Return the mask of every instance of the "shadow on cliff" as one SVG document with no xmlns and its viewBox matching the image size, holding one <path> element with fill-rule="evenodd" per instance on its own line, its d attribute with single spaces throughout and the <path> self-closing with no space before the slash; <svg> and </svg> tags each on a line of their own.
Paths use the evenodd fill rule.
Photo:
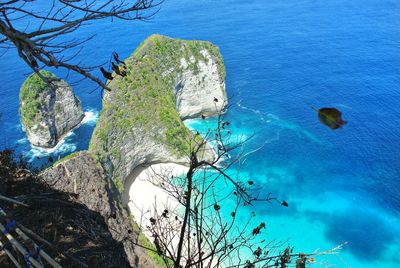
<svg viewBox="0 0 400 268">
<path fill-rule="evenodd" d="M 0 193 L 5 196 L 11 197 L 30 205 L 30 209 L 0 200 L 0 207 L 8 214 L 9 218 L 17 221 L 54 245 L 54 247 L 35 241 L 44 250 L 64 267 L 84 267 L 84 263 L 89 267 L 130 267 L 122 242 L 114 240 L 103 216 L 84 205 L 76 202 L 77 197 L 71 194 L 55 190 L 51 188 L 30 172 L 22 165 L 17 163 L 13 160 L 12 151 L 3 149 L 0 153 Z M 12 263 L 6 258 L 0 258 L 0 267 L 14 267 Z M 4 242 L 4 236 L 0 238 Z"/>
<path fill-rule="evenodd" d="M 121 194 L 121 200 L 124 205 L 127 206 L 129 202 L 130 198 L 130 189 L 138 176 L 145 170 L 149 167 L 154 164 L 158 164 L 158 162 L 153 163 L 144 165 L 140 165 L 134 168 L 129 175 L 124 183 L 124 189 L 122 193 Z"/>
</svg>

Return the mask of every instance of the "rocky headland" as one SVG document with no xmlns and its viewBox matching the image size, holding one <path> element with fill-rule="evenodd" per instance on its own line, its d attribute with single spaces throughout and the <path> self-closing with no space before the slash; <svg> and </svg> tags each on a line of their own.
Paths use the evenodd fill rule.
<svg viewBox="0 0 400 268">
<path fill-rule="evenodd" d="M 224 109 L 227 104 L 227 100 L 225 88 L 225 69 L 222 57 L 217 47 L 209 42 L 203 41 L 190 41 L 171 38 L 159 35 L 152 35 L 141 44 L 130 57 L 125 60 L 127 72 L 127 77 L 116 76 L 109 84 L 111 91 L 106 93 L 103 102 L 103 109 L 90 142 L 89 151 L 102 165 L 108 177 L 112 179 L 121 192 L 130 185 L 125 185 L 128 177 L 138 167 L 161 163 L 170 163 L 187 164 L 190 148 L 190 143 L 200 138 L 193 133 L 183 124 L 182 119 L 193 118 L 203 116 L 211 116 Z M 213 152 L 211 148 L 205 148 L 205 157 L 213 157 Z"/>
</svg>

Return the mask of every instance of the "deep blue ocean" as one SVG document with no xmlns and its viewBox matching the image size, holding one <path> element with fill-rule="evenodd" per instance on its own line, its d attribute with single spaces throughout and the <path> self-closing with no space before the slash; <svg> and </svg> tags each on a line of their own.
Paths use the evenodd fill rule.
<svg viewBox="0 0 400 268">
<path fill-rule="evenodd" d="M 325 250 L 344 242 L 348 242 L 341 254 L 317 258 L 317 267 L 399 267 L 400 259 L 400 27 L 400 1 L 396 0 L 257 0 L 242 1 L 226 0 L 166 0 L 160 11 L 150 22 L 97 22 L 77 32 L 82 36 L 97 34 L 94 40 L 86 44 L 77 61 L 92 65 L 109 62 L 112 52 L 116 51 L 124 58 L 130 55 L 138 44 L 153 32 L 180 38 L 208 40 L 218 45 L 224 58 L 227 71 L 227 92 L 232 97 L 230 109 L 226 115 L 235 135 L 254 136 L 246 145 L 249 149 L 262 147 L 246 159 L 240 175 L 250 178 L 277 196 L 289 202 L 289 208 L 266 204 L 256 208 L 257 217 L 266 222 L 268 238 L 286 240 L 297 249 L 304 251 Z M 2 118 L 0 125 L 0 146 L 12 147 L 35 165 L 46 163 L 48 155 L 57 158 L 77 150 L 87 149 L 90 137 L 101 108 L 100 92 L 89 93 L 96 87 L 93 83 L 86 81 L 75 83 L 80 78 L 72 73 L 67 78 L 82 101 L 86 114 L 85 123 L 51 152 L 30 147 L 20 124 L 18 113 L 18 100 L 19 88 L 30 71 L 17 56 L 15 51 L 10 50 L 0 58 L 0 103 Z M 316 114 L 310 107 L 335 107 L 343 111 L 343 118 L 349 122 L 344 128 L 334 131 L 320 124 Z M 207 122 L 189 121 L 190 126 L 202 130 L 207 127 Z M 38 1 L 37 8 L 46 10 L 46 1 Z M 65 77 L 66 72 L 55 70 L 60 77 Z"/>
</svg>

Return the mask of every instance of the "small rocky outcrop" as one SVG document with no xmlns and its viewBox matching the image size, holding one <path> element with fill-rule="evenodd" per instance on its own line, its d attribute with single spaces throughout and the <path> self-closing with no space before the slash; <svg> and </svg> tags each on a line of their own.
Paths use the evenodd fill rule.
<svg viewBox="0 0 400 268">
<path fill-rule="evenodd" d="M 111 91 L 107 92 L 103 100 L 103 109 L 90 143 L 89 150 L 100 162 L 105 170 L 108 177 L 113 179 L 120 191 L 124 188 L 126 179 L 137 166 L 166 162 L 187 164 L 191 146 L 191 142 L 201 138 L 195 135 L 183 124 L 182 119 L 213 115 L 224 108 L 227 104 L 225 89 L 225 70 L 221 54 L 216 46 L 207 41 L 193 41 L 174 39 L 159 35 L 152 35 L 142 43 L 130 57 L 125 60 L 127 76 L 123 77 L 116 75 L 109 83 Z M 205 157 L 213 158 L 213 149 L 205 148 Z"/>
<path fill-rule="evenodd" d="M 89 209 L 100 214 L 103 218 L 114 241 L 122 244 L 131 267 L 145 268 L 151 268 L 158 267 L 142 247 L 136 246 L 139 232 L 138 228 L 134 223 L 130 215 L 125 208 L 121 207 L 113 194 L 107 179 L 104 174 L 102 169 L 89 153 L 85 152 L 80 152 L 67 157 L 67 159 L 60 161 L 40 174 L 40 178 L 45 182 L 53 189 L 74 195 L 79 203 L 84 204 Z M 122 265 L 116 267 L 128 267 Z"/>
<path fill-rule="evenodd" d="M 35 73 L 26 79 L 20 90 L 20 107 L 19 109 L 22 123 L 31 144 L 36 146 L 48 148 L 54 147 L 61 138 L 75 127 L 82 121 L 84 114 L 80 101 L 73 93 L 71 87 L 64 81 L 56 78 L 54 74 L 45 71 L 41 71 L 41 75 L 48 79 L 47 83 Z"/>
</svg>

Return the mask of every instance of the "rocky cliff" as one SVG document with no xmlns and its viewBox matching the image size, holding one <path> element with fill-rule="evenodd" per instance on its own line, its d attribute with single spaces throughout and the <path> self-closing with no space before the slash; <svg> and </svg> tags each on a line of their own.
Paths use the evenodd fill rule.
<svg viewBox="0 0 400 268">
<path fill-rule="evenodd" d="M 77 97 L 73 94 L 71 87 L 64 81 L 56 78 L 51 72 L 40 71 L 43 76 L 51 79 L 51 82 L 44 82 L 36 73 L 27 78 L 20 90 L 20 112 L 21 120 L 27 134 L 28 139 L 32 145 L 43 147 L 54 147 L 63 135 L 64 135 L 80 123 L 84 116 L 80 102 Z"/>
<path fill-rule="evenodd" d="M 125 60 L 127 77 L 116 76 L 109 84 L 111 91 L 106 93 L 103 102 L 103 109 L 90 143 L 89 150 L 101 163 L 105 170 L 108 177 L 113 179 L 118 188 L 122 191 L 126 179 L 137 166 L 164 162 L 187 163 L 191 143 L 200 138 L 191 133 L 182 123 L 182 119 L 197 117 L 201 115 L 208 116 L 215 114 L 224 108 L 227 103 L 225 89 L 225 70 L 222 58 L 217 47 L 206 41 L 189 41 L 170 38 L 158 35 L 153 35 L 142 43 L 130 57 Z M 206 152 L 206 157 L 212 157 L 212 153 L 209 148 Z"/>
<path fill-rule="evenodd" d="M 45 182 L 53 189 L 74 195 L 79 203 L 84 204 L 90 210 L 94 212 L 99 213 L 104 220 L 113 239 L 117 242 L 122 244 L 131 267 L 160 267 L 148 256 L 149 252 L 136 245 L 139 241 L 140 245 L 145 245 L 144 237 L 139 237 L 139 230 L 128 213 L 116 200 L 113 195 L 110 186 L 105 177 L 102 169 L 89 153 L 85 152 L 80 152 L 70 156 L 44 171 L 40 174 L 40 178 Z M 123 264 L 116 267 L 128 267 Z"/>
<path fill-rule="evenodd" d="M 96 183 L 94 192 L 86 191 L 86 202 L 88 192 L 92 193 L 91 198 L 96 200 L 99 193 L 103 193 L 104 183 L 98 180 L 100 173 L 96 172 L 96 163 L 89 160 L 88 156 L 76 155 L 76 159 L 65 162 L 65 167 L 71 169 L 71 173 L 58 173 L 59 168 L 55 167 L 45 172 L 50 183 L 54 184 L 57 189 L 52 188 L 33 173 L 28 170 L 25 163 L 16 161 L 12 150 L 0 150 L 0 195 L 17 199 L 30 207 L 20 206 L 0 198 L 0 207 L 11 219 L 16 221 L 21 229 L 39 245 L 43 250 L 63 267 L 131 267 L 130 259 L 143 259 L 140 263 L 145 263 L 146 256 L 142 257 L 137 250 L 135 256 L 125 249 L 126 247 L 121 240 L 121 236 L 115 235 L 115 230 L 111 228 L 109 215 L 98 213 L 109 210 L 110 204 L 102 204 L 102 210 L 96 210 L 88 208 L 82 199 L 82 185 L 91 186 L 90 180 Z M 0 268 L 16 267 L 12 261 L 5 256 L 4 252 L 1 247 L 0 254 Z M 128 239 L 137 239 L 137 230 L 130 228 L 133 232 Z M 77 180 L 75 194 L 73 193 L 74 187 L 69 187 L 70 181 Z M 80 164 L 83 170 L 78 172 L 70 164 Z M 130 224 L 129 216 L 122 220 L 117 213 L 117 220 Z M 23 262 L 23 258 L 17 258 L 22 267 L 32 267 Z M 4 245 L 9 241 L 1 234 L 0 241 Z M 10 229 L 14 238 L 21 241 L 19 237 Z M 50 180 L 57 174 L 57 182 Z M 126 223 L 122 228 L 127 228 L 126 233 L 129 229 Z M 28 227 L 30 231 L 25 230 L 23 226 Z M 100 203 L 103 199 L 97 201 L 91 201 Z M 32 236 L 31 231 L 37 234 Z M 43 267 L 52 267 L 48 264 Z M 81 180 L 81 175 L 86 177 Z M 0 223 L 5 223 L 3 218 Z M 11 250 L 14 256 L 15 251 Z"/>
<path fill-rule="evenodd" d="M 215 51 L 216 46 L 204 47 L 200 46 L 207 43 L 198 41 L 191 42 L 198 42 L 198 47 L 192 50 L 193 54 L 187 57 L 180 58 L 180 70 L 177 74 L 177 79 L 175 87 L 176 107 L 181 118 L 184 119 L 200 117 L 202 115 L 209 116 L 215 114 L 217 110 L 224 109 L 227 101 L 225 87 L 224 67 L 220 55 Z M 215 97 L 219 102 L 214 102 Z"/>
</svg>

